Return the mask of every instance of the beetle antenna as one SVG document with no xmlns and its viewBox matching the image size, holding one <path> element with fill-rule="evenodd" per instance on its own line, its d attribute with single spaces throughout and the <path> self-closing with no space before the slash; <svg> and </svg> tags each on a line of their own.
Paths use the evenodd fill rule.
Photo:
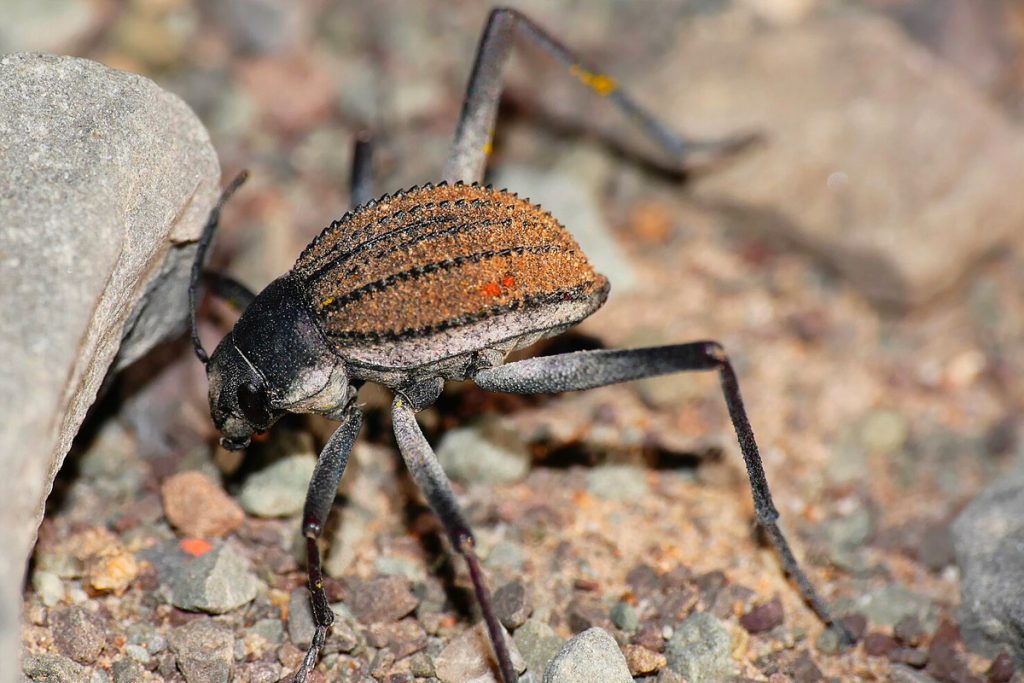
<svg viewBox="0 0 1024 683">
<path fill-rule="evenodd" d="M 192 266 L 190 279 L 189 294 L 191 333 L 192 342 L 196 355 L 205 366 L 209 362 L 209 357 L 203 346 L 198 334 L 197 315 L 200 282 L 203 268 L 205 264 L 207 252 L 212 241 L 218 224 L 221 210 L 229 198 L 247 179 L 249 174 L 247 170 L 243 170 L 234 178 L 222 192 L 220 197 L 210 213 L 199 240 L 195 259 Z"/>
</svg>

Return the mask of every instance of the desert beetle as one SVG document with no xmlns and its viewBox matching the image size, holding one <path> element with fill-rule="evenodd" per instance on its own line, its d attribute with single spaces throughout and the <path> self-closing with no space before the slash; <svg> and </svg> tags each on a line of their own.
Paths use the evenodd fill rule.
<svg viewBox="0 0 1024 683">
<path fill-rule="evenodd" d="M 224 203 L 245 177 L 240 175 L 224 192 L 204 228 L 193 267 L 190 290 L 193 341 L 198 358 L 206 364 L 211 415 L 226 448 L 245 449 L 253 433 L 263 432 L 285 413 L 319 413 L 341 423 L 321 451 L 307 494 L 302 525 L 306 542 L 315 636 L 293 681 L 307 680 L 334 620 L 323 585 L 317 542 L 362 423 L 355 388 L 366 380 L 391 389 L 394 436 L 409 471 L 443 525 L 453 548 L 465 559 L 505 683 L 518 681 L 474 546 L 474 539 L 445 474 L 414 417 L 438 398 L 445 380 L 471 380 L 486 390 L 526 394 L 574 391 L 674 372 L 717 371 L 749 476 L 758 521 L 805 599 L 819 617 L 847 637 L 796 561 L 782 533 L 732 365 L 719 343 L 704 341 L 638 349 L 581 351 L 502 364 L 507 354 L 573 326 L 601 307 L 610 283 L 592 267 L 568 231 L 551 214 L 508 191 L 481 186 L 502 87 L 502 71 L 515 41 L 533 42 L 597 95 L 611 100 L 682 170 L 730 155 L 750 142 L 750 135 L 703 143 L 686 143 L 627 96 L 613 78 L 586 67 L 568 49 L 524 15 L 506 8 L 492 11 L 482 36 L 442 181 L 372 199 L 371 142 L 357 139 L 352 174 L 352 210 L 330 225 L 304 249 L 293 268 L 256 295 L 229 278 L 203 275 L 203 265 Z M 196 332 L 196 310 L 200 280 L 245 310 L 208 358 Z"/>
</svg>

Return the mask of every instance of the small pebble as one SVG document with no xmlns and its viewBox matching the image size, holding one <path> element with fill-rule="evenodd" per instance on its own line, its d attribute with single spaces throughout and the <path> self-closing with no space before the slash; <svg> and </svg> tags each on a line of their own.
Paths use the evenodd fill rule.
<svg viewBox="0 0 1024 683">
<path fill-rule="evenodd" d="M 839 620 L 846 629 L 855 642 L 860 641 L 867 629 L 867 619 L 863 614 L 857 613 L 844 615 Z"/>
<path fill-rule="evenodd" d="M 736 613 L 744 613 L 751 610 L 757 595 L 754 591 L 740 584 L 729 583 L 716 593 L 714 603 L 709 610 L 715 616 L 723 620 L 732 618 Z M 687 586 L 673 591 L 666 596 L 665 605 L 661 608 L 662 616 L 670 616 L 676 621 L 683 619 L 690 614 L 699 596 Z M 781 603 L 779 609 L 781 619 Z"/>
<path fill-rule="evenodd" d="M 523 548 L 520 544 L 510 541 L 505 540 L 497 543 L 490 549 L 484 561 L 485 565 L 492 569 L 508 569 L 514 572 L 518 572 L 522 569 L 525 558 L 525 552 Z"/>
<path fill-rule="evenodd" d="M 688 683 L 684 677 L 669 668 L 664 668 L 658 672 L 658 674 L 654 680 L 654 683 Z"/>
<path fill-rule="evenodd" d="M 377 680 L 383 679 L 394 664 L 396 660 L 394 655 L 390 650 L 382 649 L 376 652 L 370 662 L 369 668 L 371 676 Z"/>
<path fill-rule="evenodd" d="M 889 674 L 891 683 L 939 683 L 936 679 L 924 672 L 918 671 L 903 664 L 893 664 L 890 668 Z"/>
<path fill-rule="evenodd" d="M 45 606 L 52 608 L 61 602 L 65 594 L 63 582 L 59 576 L 52 572 L 41 570 L 37 570 L 32 573 L 32 583 L 33 589 L 39 596 Z"/>
<path fill-rule="evenodd" d="M 57 648 L 64 654 L 78 662 L 89 665 L 97 660 L 104 647 L 107 629 L 101 618 L 81 607 L 74 606 L 53 611 L 50 616 L 51 628 Z"/>
<path fill-rule="evenodd" d="M 632 639 L 633 644 L 641 645 L 656 652 L 663 652 L 665 647 L 665 640 L 672 637 L 672 627 L 666 627 L 669 632 L 666 638 L 664 630 L 655 623 L 648 622 L 638 627 Z"/>
<path fill-rule="evenodd" d="M 231 627 L 208 618 L 194 620 L 172 630 L 168 637 L 170 648 L 175 653 L 177 666 L 188 683 L 228 683 L 231 679 L 234 667 L 234 639 Z"/>
<path fill-rule="evenodd" d="M 222 537 L 237 529 L 244 520 L 244 510 L 212 479 L 201 471 L 191 470 L 176 474 L 164 480 L 161 486 L 161 495 L 164 513 L 171 525 L 184 535 L 201 538 Z"/>
<path fill-rule="evenodd" d="M 817 665 L 806 651 L 800 651 L 796 656 L 791 658 L 788 665 L 788 672 L 794 683 L 818 683 L 824 680 L 823 674 Z"/>
<path fill-rule="evenodd" d="M 837 654 L 841 648 L 841 643 L 839 635 L 834 629 L 826 628 L 819 635 L 815 642 L 815 647 L 821 652 L 825 654 Z"/>
<path fill-rule="evenodd" d="M 633 593 L 639 597 L 646 596 L 659 588 L 660 582 L 660 578 L 656 570 L 648 564 L 638 564 L 629 571 L 626 576 L 626 581 Z"/>
<path fill-rule="evenodd" d="M 48 654 L 35 655 L 31 654 L 23 657 L 22 668 L 23 672 L 30 680 L 42 683 L 89 683 L 89 677 L 87 668 L 62 655 Z"/>
<path fill-rule="evenodd" d="M 667 645 L 665 651 L 669 667 L 684 676 L 689 683 L 711 683 L 733 675 L 733 667 L 731 659 L 732 639 L 726 627 L 715 617 L 705 612 L 698 612 L 690 616 L 677 627 Z"/>
<path fill-rule="evenodd" d="M 290 670 L 294 671 L 301 663 L 306 652 L 300 649 L 290 642 L 282 645 L 277 651 L 278 659 L 283 666 Z"/>
<path fill-rule="evenodd" d="M 169 580 L 172 604 L 180 609 L 218 614 L 228 612 L 248 603 L 255 598 L 259 583 L 252 571 L 249 561 L 230 545 L 219 545 L 196 557 L 190 557 L 182 552 Z"/>
<path fill-rule="evenodd" d="M 120 659 L 111 665 L 111 674 L 113 683 L 135 683 L 145 680 L 145 674 L 144 669 L 141 663 L 133 659 Z"/>
<path fill-rule="evenodd" d="M 606 683 L 633 683 L 633 679 L 625 658 L 613 637 L 602 628 L 592 628 L 577 635 L 565 643 L 548 665 L 543 678 L 543 683 L 592 683 L 597 680 Z"/>
<path fill-rule="evenodd" d="M 922 668 L 927 664 L 928 658 L 927 652 L 921 649 L 917 648 L 897 647 L 889 652 L 889 658 L 892 662 L 906 664 L 918 668 Z"/>
<path fill-rule="evenodd" d="M 392 652 L 396 659 L 402 659 L 424 649 L 427 645 L 427 636 L 421 624 L 415 618 L 406 618 L 397 622 L 372 624 L 369 629 L 367 640 L 372 646 L 380 648 L 387 648 Z"/>
<path fill-rule="evenodd" d="M 627 645 L 623 648 L 627 664 L 631 675 L 635 676 L 653 673 L 667 666 L 667 659 L 663 654 L 650 650 L 642 646 L 636 645 Z"/>
<path fill-rule="evenodd" d="M 825 535 L 825 546 L 830 560 L 838 567 L 857 573 L 862 572 L 866 565 L 863 554 L 864 547 L 874 531 L 874 520 L 870 510 L 866 507 L 858 507 L 849 514 L 830 519 L 823 525 L 822 530 Z"/>
<path fill-rule="evenodd" d="M 527 665 L 527 669 L 534 675 L 534 680 L 538 682 L 548 664 L 561 648 L 563 641 L 549 625 L 536 619 L 528 619 L 521 627 L 516 630 L 513 638 Z"/>
<path fill-rule="evenodd" d="M 378 578 L 356 584 L 348 593 L 346 604 L 356 619 L 365 624 L 396 621 L 413 611 L 420 601 L 411 591 L 409 581 L 403 577 L 392 576 Z"/>
<path fill-rule="evenodd" d="M 139 645 L 128 644 L 124 646 L 125 653 L 133 660 L 141 664 L 145 665 L 152 661 L 152 656 L 146 648 Z"/>
<path fill-rule="evenodd" d="M 784 615 L 783 608 L 780 600 L 776 598 L 755 608 L 740 618 L 740 624 L 750 633 L 754 634 L 768 631 L 783 623 Z"/>
<path fill-rule="evenodd" d="M 277 683 L 282 680 L 287 680 L 287 676 L 292 672 L 285 672 L 279 664 L 272 662 L 254 662 L 243 667 L 240 672 L 239 679 L 248 681 L 248 683 Z M 311 680 L 314 680 L 311 675 Z"/>
<path fill-rule="evenodd" d="M 1009 653 L 1003 651 L 993 660 L 986 673 L 987 679 L 989 683 L 1008 683 L 1012 678 L 1015 672 L 1015 668 L 1013 660 Z"/>
<path fill-rule="evenodd" d="M 72 541 L 73 537 L 56 548 L 43 549 L 36 552 L 35 572 L 44 571 L 50 572 L 62 578 L 80 578 L 85 570 L 83 560 L 78 557 L 68 547 Z"/>
<path fill-rule="evenodd" d="M 239 502 L 246 512 L 259 517 L 283 517 L 293 515 L 302 511 L 309 483 L 316 464 L 316 457 L 311 454 L 299 454 L 280 458 L 261 470 L 250 475 L 246 480 L 239 494 Z"/>
<path fill-rule="evenodd" d="M 943 622 L 936 631 L 932 638 L 928 651 L 928 662 L 926 668 L 927 673 L 942 681 L 970 681 L 972 675 L 965 658 L 959 649 L 960 641 L 959 629 L 954 625 L 948 622 Z"/>
<path fill-rule="evenodd" d="M 140 570 L 138 562 L 133 554 L 117 544 L 110 548 L 108 552 L 104 552 L 93 556 L 86 562 L 85 582 L 94 592 L 121 595 L 127 590 L 138 576 Z"/>
<path fill-rule="evenodd" d="M 613 623 L 621 630 L 629 632 L 633 632 L 638 628 L 639 622 L 639 617 L 635 608 L 625 601 L 619 601 L 613 607 L 610 614 Z"/>
<path fill-rule="evenodd" d="M 881 454 L 891 454 L 903 447 L 906 442 L 909 432 L 909 422 L 902 414 L 889 410 L 875 410 L 867 415 L 862 421 L 860 431 L 862 444 L 870 451 Z"/>
<path fill-rule="evenodd" d="M 600 626 L 608 621 L 607 611 L 598 598 L 580 595 L 574 598 L 569 604 L 567 611 L 567 619 L 569 627 L 574 633 L 580 633 L 596 626 Z"/>
<path fill-rule="evenodd" d="M 857 605 L 871 624 L 883 626 L 895 626 L 904 616 L 916 616 L 925 624 L 934 618 L 935 607 L 930 599 L 920 593 L 916 593 L 897 584 L 891 584 L 866 594 L 857 601 Z"/>
<path fill-rule="evenodd" d="M 927 634 L 919 619 L 915 615 L 910 615 L 899 620 L 894 627 L 894 636 L 902 643 L 913 646 L 921 644 Z"/>
<path fill-rule="evenodd" d="M 287 624 L 287 629 L 290 641 L 301 649 L 306 649 L 311 644 L 315 629 L 309 591 L 304 587 L 293 589 L 289 596 Z"/>
<path fill-rule="evenodd" d="M 443 683 L 465 683 L 470 680 L 476 683 L 500 683 L 500 677 L 485 624 L 480 622 L 451 640 L 434 659 L 435 676 Z M 512 638 L 502 629 L 506 641 L 508 645 L 513 666 L 520 673 L 526 669 L 526 664 Z"/>
<path fill-rule="evenodd" d="M 701 604 L 709 609 L 715 605 L 719 592 L 728 584 L 728 580 L 722 572 L 716 570 L 702 575 L 696 578 L 696 585 L 699 592 L 700 600 Z"/>
<path fill-rule="evenodd" d="M 493 595 L 493 606 L 497 617 L 506 628 L 513 632 L 524 623 L 533 611 L 533 607 L 528 595 L 527 589 L 521 581 L 514 581 L 498 588 Z"/>
<path fill-rule="evenodd" d="M 149 655 L 154 655 L 166 649 L 167 645 L 166 638 L 153 625 L 146 623 L 140 623 L 127 626 L 126 633 L 127 640 L 130 645 L 138 646 L 144 648 Z"/>
<path fill-rule="evenodd" d="M 283 641 L 284 633 L 284 629 L 279 618 L 266 618 L 258 621 L 251 626 L 249 630 L 256 635 L 262 638 L 272 645 L 276 646 Z"/>
<path fill-rule="evenodd" d="M 426 575 L 423 563 L 402 557 L 383 556 L 378 558 L 374 562 L 374 567 L 378 574 L 389 576 L 399 576 L 404 577 L 412 582 L 424 581 Z"/>
<path fill-rule="evenodd" d="M 920 562 L 933 571 L 939 572 L 946 567 L 955 563 L 956 559 L 953 535 L 948 524 L 936 524 L 926 528 L 917 550 L 917 557 Z"/>
<path fill-rule="evenodd" d="M 435 676 L 435 669 L 433 659 L 427 654 L 423 652 L 419 652 L 410 657 L 409 664 L 410 673 L 414 676 L 422 678 L 430 678 Z"/>
<path fill-rule="evenodd" d="M 493 484 L 517 481 L 523 478 L 529 470 L 531 459 L 527 445 L 518 433 L 499 424 L 497 420 L 490 418 L 468 427 L 453 429 L 445 433 L 437 447 L 437 456 L 447 474 L 453 479 L 463 482 Z"/>
<path fill-rule="evenodd" d="M 899 647 L 899 645 L 895 638 L 886 634 L 873 632 L 866 635 L 863 642 L 865 653 L 871 656 L 877 657 L 886 656 L 895 649 Z"/>
<path fill-rule="evenodd" d="M 588 492 L 600 499 L 619 501 L 642 500 L 650 495 L 650 489 L 646 480 L 646 469 L 637 466 L 625 464 L 611 464 L 592 468 L 587 473 L 587 484 Z"/>
</svg>

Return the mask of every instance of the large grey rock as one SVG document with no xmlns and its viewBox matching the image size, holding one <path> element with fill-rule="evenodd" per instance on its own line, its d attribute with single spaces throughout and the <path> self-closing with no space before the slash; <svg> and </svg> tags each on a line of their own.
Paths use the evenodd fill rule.
<svg viewBox="0 0 1024 683">
<path fill-rule="evenodd" d="M 1024 640 L 1020 637 L 1024 630 L 1024 472 L 992 484 L 968 505 L 954 522 L 953 529 L 957 561 L 961 572 L 961 599 L 960 630 L 965 643 L 974 650 L 993 657 L 1000 649 L 1008 649 L 1020 665 L 1024 665 Z"/>
<path fill-rule="evenodd" d="M 6 474 L 0 481 L 0 609 L 0 661 L 17 662 L 21 579 L 52 481 L 109 368 L 130 363 L 163 337 L 182 330 L 187 309 L 186 282 L 195 241 L 214 199 L 218 177 L 218 162 L 203 127 L 185 104 L 146 79 L 81 59 L 22 54 L 0 57 L 0 412 L 0 468 Z"/>
<path fill-rule="evenodd" d="M 760 130 L 766 138 L 759 148 L 742 153 L 733 163 L 701 178 L 694 189 L 706 200 L 735 209 L 737 221 L 753 233 L 800 243 L 841 272 L 874 301 L 909 307 L 956 283 L 977 260 L 1020 231 L 1024 223 L 1024 203 L 1018 202 L 1017 182 L 1024 172 L 1024 136 L 987 97 L 952 67 L 912 41 L 888 19 L 848 11 L 789 26 L 771 28 L 712 14 L 693 18 L 678 35 L 676 45 L 642 86 L 659 111 L 674 112 L 674 124 L 691 135 L 714 137 L 739 131 Z"/>
</svg>

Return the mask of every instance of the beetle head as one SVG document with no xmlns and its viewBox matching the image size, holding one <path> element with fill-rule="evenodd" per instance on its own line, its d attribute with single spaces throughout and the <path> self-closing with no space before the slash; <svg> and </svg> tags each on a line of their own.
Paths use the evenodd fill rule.
<svg viewBox="0 0 1024 683">
<path fill-rule="evenodd" d="M 233 335 L 229 334 L 218 345 L 207 366 L 211 415 L 216 426 L 222 435 L 221 444 L 229 450 L 240 450 L 249 445 L 252 434 L 266 431 L 282 413 L 273 409 L 271 398 L 264 379 L 250 363 L 234 344 Z"/>
</svg>

